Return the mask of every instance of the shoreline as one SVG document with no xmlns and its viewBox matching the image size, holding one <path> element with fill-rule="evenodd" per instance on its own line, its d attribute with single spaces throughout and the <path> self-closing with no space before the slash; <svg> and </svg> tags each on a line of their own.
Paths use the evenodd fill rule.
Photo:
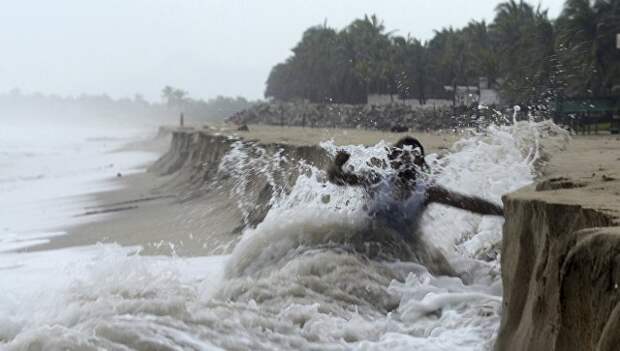
<svg viewBox="0 0 620 351">
<path fill-rule="evenodd" d="M 555 152 L 539 172 L 533 183 L 503 196 L 506 219 L 501 235 L 501 272 L 503 288 L 501 322 L 497 339 L 488 339 L 499 349 L 519 349 L 516 345 L 527 345 L 533 349 L 591 349 L 584 334 L 590 333 L 603 343 L 614 345 L 613 333 L 604 334 L 601 329 L 611 330 L 620 324 L 620 291 L 608 290 L 608 283 L 617 277 L 615 270 L 620 248 L 620 137 L 608 135 L 593 136 L 574 136 L 563 151 Z M 50 243 L 19 251 L 37 251 L 89 246 L 98 243 L 116 243 L 123 247 L 142 246 L 141 255 L 186 256 L 190 257 L 227 254 L 235 245 L 239 232 L 231 232 L 244 214 L 235 206 L 228 191 L 204 187 L 216 179 L 214 169 L 205 169 L 206 162 L 218 165 L 236 139 L 186 130 L 175 133 L 168 152 L 148 171 L 119 178 L 123 185 L 121 189 L 94 194 L 98 205 L 85 207 L 84 212 L 102 216 L 94 221 L 68 228 L 66 235 L 50 239 Z M 314 157 L 315 165 L 324 165 L 326 159 L 319 148 L 295 145 L 269 144 L 259 138 L 258 143 L 273 155 L 281 150 L 293 160 L 305 157 Z M 416 134 L 430 148 L 429 153 L 449 149 L 442 137 L 432 136 Z M 594 308 L 586 324 L 575 323 L 572 317 L 584 299 Z M 241 190 L 253 192 L 260 197 L 264 188 L 262 183 Z M 294 168 L 289 163 L 281 166 L 285 173 Z M 253 150 L 252 142 L 245 142 L 248 149 Z M 548 325 L 559 325 L 555 330 Z M 568 334 L 579 336 L 570 338 Z M 572 340 L 570 345 L 564 340 Z M 575 348 L 565 346 L 580 345 Z"/>
<path fill-rule="evenodd" d="M 116 243 L 122 246 L 142 246 L 141 255 L 156 255 L 201 256 L 227 253 L 232 249 L 236 224 L 242 214 L 238 208 L 230 205 L 230 194 L 221 192 L 211 193 L 209 198 L 184 199 L 174 185 L 173 176 L 160 175 L 148 170 L 156 161 L 144 165 L 145 171 L 114 179 L 121 184 L 119 189 L 84 195 L 93 197 L 93 205 L 86 206 L 80 216 L 97 216 L 93 220 L 53 229 L 65 231 L 64 235 L 49 238 L 48 242 L 16 250 L 14 252 L 32 252 L 92 245 L 99 243 Z M 217 131 L 209 130 L 210 134 L 241 138 L 250 141 L 256 141 L 262 144 L 275 143 L 297 146 L 306 146 L 332 139 L 337 145 L 352 144 L 375 144 L 380 141 L 393 142 L 405 135 L 414 135 L 422 141 L 428 153 L 441 153 L 449 149 L 461 135 L 448 133 L 396 133 L 351 129 L 284 127 L 287 132 L 283 135 L 281 127 L 251 125 L 250 133 L 220 127 Z M 116 151 L 135 150 L 157 152 L 160 159 L 171 145 L 169 141 L 164 148 L 160 138 L 154 141 L 132 142 Z M 187 127 L 183 130 L 200 132 L 200 130 Z"/>
<path fill-rule="evenodd" d="M 130 203 L 124 204 L 127 198 L 140 198 L 143 194 L 148 192 L 146 187 L 142 185 L 149 165 L 156 161 L 167 150 L 169 143 L 169 137 L 158 136 L 153 138 L 142 138 L 125 143 L 107 151 L 107 155 L 112 154 L 130 152 L 144 152 L 156 155 L 150 160 L 145 160 L 132 166 L 124 171 L 120 170 L 116 176 L 111 175 L 104 179 L 97 181 L 105 185 L 104 188 L 112 188 L 107 190 L 82 193 L 68 197 L 64 201 L 77 203 L 81 205 L 67 220 L 65 224 L 54 225 L 45 229 L 45 231 L 61 233 L 63 234 L 42 238 L 45 242 L 8 251 L 6 252 L 31 252 L 52 249 L 62 249 L 67 247 L 87 245 L 78 236 L 74 236 L 75 228 L 86 227 L 95 223 L 113 221 L 118 215 L 135 206 Z"/>
<path fill-rule="evenodd" d="M 94 198 L 94 205 L 84 208 L 84 214 L 100 216 L 94 220 L 59 229 L 66 231 L 65 235 L 49 238 L 49 242 L 16 250 L 18 252 L 27 252 L 58 249 L 102 243 L 117 243 L 122 246 L 143 246 L 142 254 L 191 256 L 221 254 L 230 251 L 231 228 L 241 215 L 240 209 L 229 205 L 229 194 L 220 193 L 209 199 L 182 199 L 177 189 L 168 185 L 174 182 L 172 176 L 158 175 L 148 169 L 155 161 L 145 165 L 145 171 L 116 179 L 121 183 L 120 189 L 91 194 Z M 256 141 L 262 144 L 291 141 L 293 145 L 308 145 L 311 138 L 315 138 L 316 144 L 327 137 L 339 144 L 352 143 L 372 144 L 387 139 L 391 142 L 409 133 L 390 133 L 375 131 L 340 129 L 315 129 L 308 133 L 309 128 L 285 127 L 289 133 L 284 136 L 280 134 L 282 127 L 262 126 L 251 126 L 250 132 L 221 129 L 216 132 L 207 132 L 216 135 L 235 136 L 245 140 Z M 546 179 L 584 177 L 591 175 L 590 168 L 600 169 L 593 163 L 588 163 L 587 159 L 598 153 L 601 146 L 617 138 L 612 136 L 599 135 L 595 136 L 574 136 L 566 149 L 553 157 L 544 168 L 541 175 L 535 179 L 535 184 Z M 423 141 L 428 153 L 445 152 L 462 136 L 456 134 L 434 133 L 410 133 Z M 158 151 L 160 159 L 166 152 L 161 143 L 156 148 L 150 141 L 127 145 L 133 150 Z M 594 179 L 585 179 L 593 186 L 579 189 L 580 195 L 571 195 L 584 200 L 591 189 L 598 189 L 601 182 L 607 183 L 601 178 L 599 183 Z M 201 219 L 214 216 L 219 219 L 214 224 Z M 214 239 L 219 245 L 207 247 L 206 242 Z M 581 167 L 573 167 L 575 158 L 582 162 Z M 290 138 L 304 132 L 303 138 Z M 620 178 L 620 169 L 616 177 Z M 562 196 L 555 196 L 561 200 Z"/>
</svg>

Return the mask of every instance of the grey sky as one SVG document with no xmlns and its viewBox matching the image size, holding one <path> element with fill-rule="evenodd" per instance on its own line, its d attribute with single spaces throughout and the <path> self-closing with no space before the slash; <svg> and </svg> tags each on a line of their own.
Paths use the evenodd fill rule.
<svg viewBox="0 0 620 351">
<path fill-rule="evenodd" d="M 430 39 L 433 30 L 448 26 L 461 27 L 472 19 L 491 21 L 498 1 L 484 0 L 352 0 L 348 1 L 324 0 L 303 1 L 295 0 L 244 1 L 192 0 L 177 1 L 165 0 L 18 0 L 0 0 L 0 93 L 17 87 L 26 92 L 40 91 L 47 94 L 74 95 L 84 92 L 91 94 L 107 93 L 113 97 L 132 96 L 139 92 L 151 100 L 158 100 L 163 85 L 170 85 L 188 90 L 193 97 L 208 98 L 218 95 L 245 96 L 253 99 L 262 97 L 265 81 L 271 67 L 286 58 L 306 27 L 321 24 L 326 18 L 329 25 L 339 29 L 365 14 L 376 13 L 384 22 L 388 30 L 397 30 L 400 35 L 410 34 L 418 38 Z M 542 8 L 548 8 L 552 19 L 559 14 L 564 0 L 542 0 Z"/>
</svg>

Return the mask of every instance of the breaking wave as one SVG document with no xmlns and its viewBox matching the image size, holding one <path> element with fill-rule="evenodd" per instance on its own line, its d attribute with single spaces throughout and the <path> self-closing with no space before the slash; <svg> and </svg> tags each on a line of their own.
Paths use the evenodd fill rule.
<svg viewBox="0 0 620 351">
<path fill-rule="evenodd" d="M 240 142 L 234 143 L 218 165 L 220 187 L 226 184 L 247 225 L 230 255 L 186 258 L 170 257 L 146 257 L 137 255 L 139 248 L 122 248 L 112 245 L 35 254 L 14 254 L 1 257 L 0 269 L 9 273 L 1 279 L 26 279 L 0 298 L 0 345 L 10 350 L 95 349 L 122 350 L 292 350 L 481 350 L 490 349 L 499 324 L 502 292 L 499 265 L 502 220 L 433 205 L 424 214 L 417 243 L 430 259 L 416 261 L 418 247 L 411 249 L 388 230 L 370 233 L 361 190 L 339 187 L 325 182 L 325 172 L 309 163 L 291 159 L 276 150 L 274 154 Z M 435 181 L 447 187 L 498 202 L 504 194 L 531 183 L 549 155 L 566 145 L 568 134 L 550 122 L 525 121 L 508 126 L 491 126 L 480 132 L 469 132 L 446 153 L 427 155 Z M 320 148 L 330 156 L 343 147 L 352 154 L 350 163 L 357 171 L 371 166 L 366 161 L 370 158 L 384 159 L 386 144 L 337 146 L 325 141 Z M 250 196 L 248 189 L 257 178 L 266 178 L 270 191 Z M 265 214 L 255 226 L 251 225 L 252 211 L 258 205 L 265 205 Z M 283 170 L 283 163 L 296 168 L 297 177 L 292 180 Z M 55 260 L 54 268 L 46 268 L 47 260 Z M 16 262 L 23 268 L 10 269 Z"/>
</svg>

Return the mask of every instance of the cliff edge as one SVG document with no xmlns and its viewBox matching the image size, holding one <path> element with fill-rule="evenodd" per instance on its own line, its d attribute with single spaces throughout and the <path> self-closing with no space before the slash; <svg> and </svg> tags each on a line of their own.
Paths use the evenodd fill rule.
<svg viewBox="0 0 620 351">
<path fill-rule="evenodd" d="M 504 291 L 502 320 L 495 346 L 496 350 L 615 350 L 620 343 L 620 222 L 620 141 L 615 136 L 575 137 L 565 151 L 552 156 L 539 182 L 503 197 L 506 216 L 502 246 L 502 276 Z M 300 160 L 324 170 L 330 158 L 321 147 L 251 140 L 230 135 L 219 135 L 204 131 L 174 131 L 170 151 L 151 167 L 151 171 L 168 179 L 165 188 L 185 199 L 195 198 L 217 207 L 218 218 L 228 214 L 237 221 L 226 225 L 240 228 L 257 225 L 263 219 L 270 206 L 269 199 L 279 192 L 286 192 L 304 167 L 299 167 Z M 220 239 L 223 245 L 237 237 L 227 232 Z M 285 129 L 293 140 L 292 129 Z"/>
<path fill-rule="evenodd" d="M 495 350 L 617 350 L 620 338 L 620 139 L 609 136 L 575 138 L 564 153 L 555 155 L 545 170 L 544 178 L 539 182 L 503 197 L 506 219 L 504 226 L 501 263 L 504 292 L 502 319 Z"/>
</svg>

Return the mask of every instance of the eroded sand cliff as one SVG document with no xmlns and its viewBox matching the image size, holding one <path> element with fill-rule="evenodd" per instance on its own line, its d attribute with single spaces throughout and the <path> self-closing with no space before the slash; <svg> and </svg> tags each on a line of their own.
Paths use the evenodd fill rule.
<svg viewBox="0 0 620 351">
<path fill-rule="evenodd" d="M 538 183 L 507 195 L 503 198 L 506 215 L 502 247 L 502 276 L 504 291 L 502 321 L 495 348 L 499 350 L 617 350 L 620 340 L 620 226 L 620 139 L 611 136 L 575 137 L 566 150 L 552 157 Z M 131 211 L 120 212 L 112 220 L 88 225 L 78 231 L 81 235 L 61 236 L 42 249 L 92 243 L 106 239 L 130 246 L 149 240 L 190 240 L 192 230 L 203 231 L 207 225 L 211 242 L 220 243 L 223 248 L 213 251 L 197 244 L 185 245 L 180 241 L 175 250 L 178 254 L 209 254 L 213 252 L 228 252 L 235 237 L 230 234 L 230 226 L 242 227 L 260 222 L 269 208 L 268 200 L 275 191 L 286 191 L 286 184 L 292 184 L 298 175 L 298 162 L 302 160 L 323 170 L 330 159 L 319 146 L 303 146 L 297 130 L 287 128 L 288 133 L 278 133 L 278 140 L 271 140 L 265 135 L 255 135 L 261 143 L 249 141 L 253 134 L 244 135 L 245 139 L 189 129 L 174 132 L 171 148 L 151 169 L 147 176 L 157 180 L 157 192 L 133 193 L 123 189 L 120 199 L 158 195 L 173 196 L 149 206 L 144 203 Z M 248 158 L 247 169 L 271 167 L 281 172 L 249 173 L 245 182 L 225 178 L 235 176 L 228 172 L 217 172 L 224 158 L 234 146 L 255 153 Z M 252 206 L 245 208 L 237 206 L 231 201 L 229 188 L 233 183 L 244 187 L 238 189 Z M 434 138 L 427 136 L 422 140 L 433 152 L 450 144 L 443 136 Z M 162 253 L 163 248 L 146 246 L 144 253 Z M 218 220 L 205 223 L 199 220 L 204 216 Z M 269 174 L 283 179 L 268 179 L 264 174 Z M 354 133 L 342 132 L 348 139 Z M 285 137 L 293 141 L 289 143 L 281 141 Z M 270 165 L 275 156 L 278 164 Z M 135 179 L 144 183 L 145 177 Z M 363 142 L 356 139 L 344 142 Z"/>
<path fill-rule="evenodd" d="M 566 151 L 554 156 L 545 170 L 544 178 L 536 184 L 503 197 L 506 219 L 503 236 L 502 261 L 502 277 L 504 289 L 504 306 L 500 331 L 496 344 L 496 350 L 616 350 L 620 344 L 620 288 L 620 180 L 620 139 L 609 136 L 575 138 Z"/>
</svg>

